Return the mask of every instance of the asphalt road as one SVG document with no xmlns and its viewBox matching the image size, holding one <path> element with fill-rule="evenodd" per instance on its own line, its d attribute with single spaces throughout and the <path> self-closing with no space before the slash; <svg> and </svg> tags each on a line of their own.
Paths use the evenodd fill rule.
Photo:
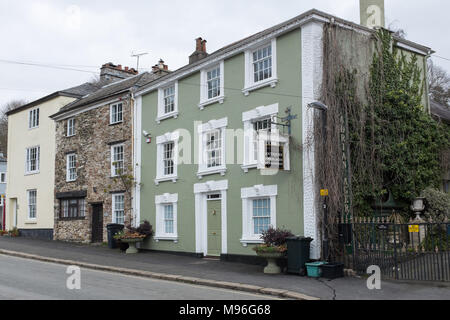
<svg viewBox="0 0 450 320">
<path fill-rule="evenodd" d="M 136 277 L 85 269 L 81 269 L 81 290 L 68 290 L 67 285 L 67 280 L 71 275 L 66 273 L 67 266 L 36 261 L 0 255 L 0 300 L 266 300 L 275 298 L 266 296 L 240 292 L 225 289 L 205 287 L 167 281 Z"/>
</svg>

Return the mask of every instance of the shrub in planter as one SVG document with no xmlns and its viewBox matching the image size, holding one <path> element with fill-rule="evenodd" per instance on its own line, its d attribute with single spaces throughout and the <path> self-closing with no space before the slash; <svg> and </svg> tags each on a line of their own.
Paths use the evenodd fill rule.
<svg viewBox="0 0 450 320">
<path fill-rule="evenodd" d="M 260 236 L 264 240 L 264 244 L 257 246 L 253 248 L 256 252 L 258 256 L 262 257 L 267 259 L 268 263 L 264 270 L 264 273 L 269 274 L 277 274 L 281 273 L 281 269 L 276 263 L 276 259 L 282 258 L 286 254 L 287 250 L 287 243 L 286 245 L 287 238 L 294 236 L 290 231 L 282 229 L 275 229 L 271 227 Z"/>
<path fill-rule="evenodd" d="M 130 224 L 126 226 L 126 230 L 123 230 L 115 235 L 114 238 L 122 243 L 125 243 L 129 245 L 128 249 L 126 249 L 126 254 L 133 254 L 138 252 L 136 247 L 136 243 L 141 242 L 147 238 L 153 235 L 152 227 L 148 221 L 144 221 L 140 226 L 136 228 L 131 226 Z"/>
<path fill-rule="evenodd" d="M 19 237 L 19 230 L 17 228 L 13 228 L 10 232 L 9 230 L 9 235 L 12 237 Z"/>
</svg>

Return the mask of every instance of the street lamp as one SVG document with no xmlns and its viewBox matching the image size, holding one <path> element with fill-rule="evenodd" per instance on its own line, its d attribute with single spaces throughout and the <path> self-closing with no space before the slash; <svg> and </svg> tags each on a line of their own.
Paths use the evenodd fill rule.
<svg viewBox="0 0 450 320">
<path fill-rule="evenodd" d="M 328 214 L 327 195 L 324 195 L 323 208 L 322 240 L 322 250 L 324 259 L 328 261 L 329 255 L 329 245 L 328 232 L 325 227 L 328 225 Z M 328 107 L 320 101 L 316 101 L 309 104 L 308 103 L 308 107 L 316 109 L 323 112 L 322 121 L 323 148 L 323 156 L 324 158 L 326 153 L 327 135 L 327 115 Z"/>
</svg>

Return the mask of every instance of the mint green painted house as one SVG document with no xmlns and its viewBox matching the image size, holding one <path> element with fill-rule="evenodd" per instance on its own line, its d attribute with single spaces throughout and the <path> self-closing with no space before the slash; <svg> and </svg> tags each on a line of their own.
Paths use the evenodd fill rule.
<svg viewBox="0 0 450 320">
<path fill-rule="evenodd" d="M 295 234 L 312 237 L 311 258 L 320 258 L 320 236 L 317 225 L 319 210 L 316 204 L 317 187 L 314 182 L 314 147 L 308 147 L 308 134 L 311 130 L 314 110 L 307 107 L 311 102 L 320 100 L 320 89 L 322 78 L 323 24 L 338 18 L 313 10 L 207 55 L 204 40 L 197 38 L 197 47 L 188 65 L 149 84 L 135 93 L 134 136 L 135 175 L 138 182 L 134 191 L 133 204 L 137 221 L 149 220 L 155 231 L 154 237 L 142 246 L 146 249 L 190 253 L 202 256 L 218 256 L 227 257 L 256 255 L 251 247 L 261 242 L 259 234 L 270 226 L 287 228 Z M 296 118 L 291 121 L 291 135 L 286 128 L 273 123 L 283 123 L 287 108 Z M 339 20 L 343 27 L 354 28 L 369 35 L 374 31 L 365 27 Z M 425 49 L 408 42 L 417 51 Z"/>
</svg>

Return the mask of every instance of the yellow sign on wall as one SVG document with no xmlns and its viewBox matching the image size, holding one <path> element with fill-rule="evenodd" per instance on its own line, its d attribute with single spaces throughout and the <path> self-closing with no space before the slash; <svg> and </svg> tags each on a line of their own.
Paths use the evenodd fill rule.
<svg viewBox="0 0 450 320">
<path fill-rule="evenodd" d="M 412 233 L 419 233 L 419 225 L 409 225 L 409 232 Z"/>
<path fill-rule="evenodd" d="M 322 189 L 320 192 L 321 196 L 323 196 L 324 197 L 329 195 L 329 190 L 327 189 Z"/>
</svg>

